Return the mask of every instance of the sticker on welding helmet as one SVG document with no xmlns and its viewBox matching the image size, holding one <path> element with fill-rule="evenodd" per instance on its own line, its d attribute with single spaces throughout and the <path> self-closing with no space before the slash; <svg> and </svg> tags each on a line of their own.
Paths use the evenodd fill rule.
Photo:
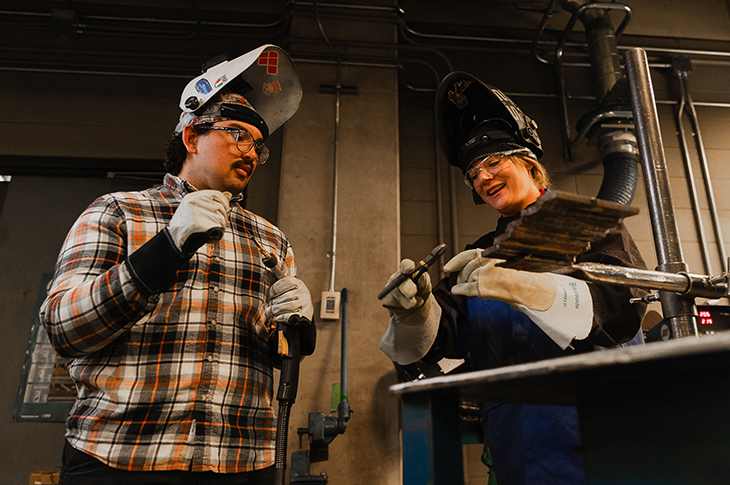
<svg viewBox="0 0 730 485">
<path fill-rule="evenodd" d="M 212 89 L 210 83 L 204 78 L 203 78 L 196 82 L 195 86 L 195 90 L 200 93 L 204 95 L 207 94 L 212 91 Z"/>
<path fill-rule="evenodd" d="M 278 74 L 278 67 L 279 53 L 275 51 L 268 51 L 261 54 L 258 59 L 258 65 L 265 66 L 268 68 L 266 70 L 267 74 L 276 75 Z"/>
<path fill-rule="evenodd" d="M 448 97 L 451 102 L 459 109 L 464 109 L 468 104 L 468 99 L 463 93 L 469 86 L 473 82 L 470 80 L 461 80 L 454 83 L 454 89 L 448 92 Z"/>
<path fill-rule="evenodd" d="M 271 83 L 263 83 L 263 92 L 268 96 L 276 96 L 282 89 L 280 84 L 278 80 Z"/>
<path fill-rule="evenodd" d="M 227 76 L 224 73 L 214 84 L 214 86 L 217 88 L 225 84 L 228 80 Z"/>
</svg>

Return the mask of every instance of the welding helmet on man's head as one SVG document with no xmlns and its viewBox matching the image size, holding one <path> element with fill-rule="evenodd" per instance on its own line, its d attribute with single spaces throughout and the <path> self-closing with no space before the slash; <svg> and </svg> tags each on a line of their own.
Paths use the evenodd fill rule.
<svg viewBox="0 0 730 485">
<path fill-rule="evenodd" d="M 183 111 L 178 124 L 175 129 L 175 133 L 180 133 L 186 125 L 192 124 L 209 123 L 226 120 L 239 120 L 257 127 L 265 139 L 294 115 L 298 108 L 302 97 L 302 87 L 293 61 L 283 49 L 273 45 L 264 45 L 233 60 L 228 60 L 222 55 L 220 61 L 214 60 L 203 67 L 203 73 L 188 83 L 181 96 L 180 107 Z"/>
<path fill-rule="evenodd" d="M 437 132 L 441 146 L 449 163 L 466 172 L 473 161 L 488 154 L 525 147 L 531 150 L 539 160 L 543 153 L 537 131 L 537 124 L 527 116 L 500 90 L 482 82 L 471 74 L 457 71 L 449 74 L 442 80 L 437 92 L 435 105 Z"/>
</svg>

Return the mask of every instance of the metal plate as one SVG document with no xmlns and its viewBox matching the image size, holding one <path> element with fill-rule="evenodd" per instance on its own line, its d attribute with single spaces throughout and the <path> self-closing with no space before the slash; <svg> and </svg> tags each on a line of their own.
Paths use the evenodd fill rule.
<svg viewBox="0 0 730 485">
<path fill-rule="evenodd" d="M 573 263 L 578 255 L 590 249 L 590 244 L 601 239 L 612 229 L 618 227 L 623 219 L 638 213 L 638 208 L 598 199 L 560 191 L 550 191 L 541 196 L 536 203 L 521 212 L 521 217 L 508 225 L 505 233 L 495 238 L 493 245 L 485 249 L 483 256 L 507 260 L 502 266 L 518 269 L 537 271 L 552 271 L 557 267 Z"/>
</svg>

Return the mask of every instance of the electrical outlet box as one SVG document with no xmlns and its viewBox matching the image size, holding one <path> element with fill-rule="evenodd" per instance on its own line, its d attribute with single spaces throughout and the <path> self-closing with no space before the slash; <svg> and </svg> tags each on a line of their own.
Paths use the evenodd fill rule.
<svg viewBox="0 0 730 485">
<path fill-rule="evenodd" d="M 340 318 L 340 292 L 335 292 L 325 291 L 322 292 L 321 305 L 320 318 L 324 320 L 335 320 Z"/>
</svg>

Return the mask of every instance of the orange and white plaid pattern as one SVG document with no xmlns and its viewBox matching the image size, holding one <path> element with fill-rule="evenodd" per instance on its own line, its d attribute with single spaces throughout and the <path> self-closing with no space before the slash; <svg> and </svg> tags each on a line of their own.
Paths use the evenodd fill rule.
<svg viewBox="0 0 730 485">
<path fill-rule="evenodd" d="M 232 200 L 228 227 L 222 240 L 201 247 L 165 291 L 148 297 L 137 289 L 125 263 L 126 257 L 166 227 L 187 190 L 185 181 L 168 174 L 162 186 L 144 191 L 107 194 L 93 202 L 74 224 L 61 250 L 49 295 L 41 309 L 41 319 L 58 353 L 72 358 L 68 369 L 77 386 L 78 398 L 67 420 L 66 438 L 72 445 L 111 466 L 127 470 L 184 470 L 235 473 L 271 466 L 274 462 L 275 417 L 272 409 L 273 373 L 269 345 L 270 332 L 264 316 L 268 278 L 253 236 L 280 260 L 284 273 L 296 275 L 292 250 L 285 235 L 269 222 L 242 208 L 236 199 Z"/>
</svg>

